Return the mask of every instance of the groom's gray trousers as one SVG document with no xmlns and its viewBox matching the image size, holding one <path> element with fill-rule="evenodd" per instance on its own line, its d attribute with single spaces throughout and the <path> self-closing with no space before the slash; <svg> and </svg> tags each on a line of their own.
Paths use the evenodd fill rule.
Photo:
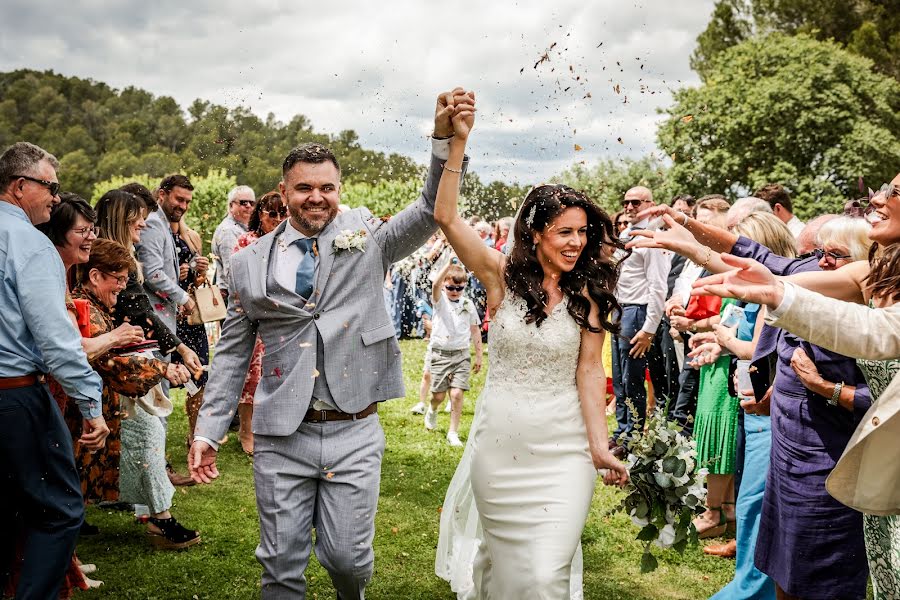
<svg viewBox="0 0 900 600">
<path fill-rule="evenodd" d="M 381 463 L 385 446 L 384 434 L 377 413 L 362 419 L 316 423 L 303 422 L 297 431 L 287 436 L 254 435 L 254 473 L 261 537 L 255 556 L 263 566 L 262 595 L 263 600 L 302 599 L 306 597 L 306 580 L 304 575 L 311 549 L 311 529 L 316 529 L 316 556 L 330 576 L 340 600 L 363 600 L 365 586 L 372 577 L 374 561 L 373 542 L 375 517 L 379 492 Z"/>
</svg>

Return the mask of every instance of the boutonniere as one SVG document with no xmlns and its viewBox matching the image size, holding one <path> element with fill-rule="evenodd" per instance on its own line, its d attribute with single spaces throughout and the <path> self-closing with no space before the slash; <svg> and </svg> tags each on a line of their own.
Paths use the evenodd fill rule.
<svg viewBox="0 0 900 600">
<path fill-rule="evenodd" d="M 340 231 L 333 241 L 332 246 L 335 253 L 342 251 L 350 251 L 357 250 L 364 252 L 366 247 L 367 239 L 367 232 L 363 229 L 356 231 L 346 229 Z"/>
</svg>

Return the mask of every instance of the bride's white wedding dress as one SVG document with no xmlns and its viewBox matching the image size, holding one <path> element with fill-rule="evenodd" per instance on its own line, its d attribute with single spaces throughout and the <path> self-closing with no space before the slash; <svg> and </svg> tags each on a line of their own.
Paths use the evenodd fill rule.
<svg viewBox="0 0 900 600">
<path fill-rule="evenodd" d="M 590 455 L 575 379 L 580 345 L 580 329 L 566 309 L 566 300 L 558 304 L 540 327 L 525 323 L 525 302 L 508 293 L 491 320 L 487 381 L 476 408 L 476 414 L 464 454 L 449 487 L 443 506 L 436 564 L 436 575 L 448 580 L 460 599 L 580 599 L 582 595 L 582 564 L 580 538 L 588 513 L 597 476 Z"/>
</svg>

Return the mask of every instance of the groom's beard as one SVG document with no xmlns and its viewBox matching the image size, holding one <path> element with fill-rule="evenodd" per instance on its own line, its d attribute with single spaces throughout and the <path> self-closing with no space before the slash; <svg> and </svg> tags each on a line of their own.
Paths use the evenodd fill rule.
<svg viewBox="0 0 900 600">
<path fill-rule="evenodd" d="M 323 230 L 337 215 L 337 208 L 330 208 L 326 205 L 326 211 L 315 216 L 311 216 L 302 209 L 305 207 L 295 210 L 289 208 L 291 216 L 296 222 L 302 230 L 310 232 L 312 234 L 317 234 Z"/>
</svg>

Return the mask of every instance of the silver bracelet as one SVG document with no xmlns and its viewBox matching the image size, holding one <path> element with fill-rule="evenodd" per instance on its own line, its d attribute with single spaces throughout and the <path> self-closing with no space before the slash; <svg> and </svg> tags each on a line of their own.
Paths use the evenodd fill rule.
<svg viewBox="0 0 900 600">
<path fill-rule="evenodd" d="M 450 172 L 459 174 L 463 173 L 461 169 L 456 169 L 449 167 L 445 162 L 442 166 L 443 169 Z"/>
</svg>

